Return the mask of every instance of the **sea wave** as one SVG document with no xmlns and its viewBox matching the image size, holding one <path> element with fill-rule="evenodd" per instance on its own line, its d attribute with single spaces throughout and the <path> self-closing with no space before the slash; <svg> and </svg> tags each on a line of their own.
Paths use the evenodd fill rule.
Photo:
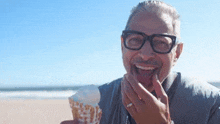
<svg viewBox="0 0 220 124">
<path fill-rule="evenodd" d="M 72 95 L 76 93 L 76 90 L 67 90 L 65 91 L 0 91 L 0 99 L 66 99 Z"/>
</svg>

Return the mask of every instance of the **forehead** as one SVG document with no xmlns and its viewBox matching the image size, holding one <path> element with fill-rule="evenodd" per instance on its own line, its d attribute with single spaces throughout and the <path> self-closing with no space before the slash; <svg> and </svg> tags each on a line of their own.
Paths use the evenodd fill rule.
<svg viewBox="0 0 220 124">
<path fill-rule="evenodd" d="M 129 28 L 130 30 L 134 30 L 146 33 L 147 35 L 156 34 L 174 34 L 173 32 L 172 19 L 168 14 L 162 13 L 158 15 L 158 14 L 146 12 L 147 11 L 142 11 L 144 12 L 140 12 L 135 15 L 134 16 L 131 20 L 129 24 Z"/>
</svg>

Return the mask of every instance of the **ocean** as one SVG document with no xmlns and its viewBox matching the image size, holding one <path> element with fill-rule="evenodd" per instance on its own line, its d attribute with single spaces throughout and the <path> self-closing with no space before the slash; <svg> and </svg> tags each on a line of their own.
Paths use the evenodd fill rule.
<svg viewBox="0 0 220 124">
<path fill-rule="evenodd" d="M 76 91 L 80 88 L 84 86 L 54 86 L 50 87 L 46 86 L 48 87 L 12 87 L 0 88 L 0 99 L 66 99 L 72 95 L 76 93 Z"/>
<path fill-rule="evenodd" d="M 14 87 L 0 88 L 0 99 L 66 99 L 76 93 L 79 88 L 84 87 L 82 86 L 54 86 L 48 87 L 48 86 L 46 87 Z M 219 88 L 220 88 L 220 83 L 218 82 L 212 82 L 211 84 Z"/>
</svg>

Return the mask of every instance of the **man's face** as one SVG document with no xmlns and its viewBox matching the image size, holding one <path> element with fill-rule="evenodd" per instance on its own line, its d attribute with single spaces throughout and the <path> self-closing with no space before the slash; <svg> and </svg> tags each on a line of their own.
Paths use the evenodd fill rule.
<svg viewBox="0 0 220 124">
<path fill-rule="evenodd" d="M 155 53 L 152 49 L 150 45 L 149 41 L 146 41 L 143 47 L 139 50 L 130 50 L 126 48 L 125 49 L 123 38 L 121 38 L 122 40 L 121 44 L 122 46 L 122 53 L 124 66 L 127 72 L 133 74 L 136 79 L 143 84 L 143 86 L 148 89 L 147 90 L 151 92 L 154 90 L 152 82 L 152 78 L 153 74 L 157 74 L 160 81 L 163 82 L 167 77 L 175 63 L 181 53 L 182 49 L 182 44 L 180 44 L 174 47 L 171 52 L 167 54 L 163 54 Z M 145 12 L 141 12 L 137 14 L 131 19 L 129 26 L 129 30 L 133 30 L 145 33 L 146 35 L 159 34 L 165 34 L 174 35 L 173 30 L 172 23 L 172 19 L 168 15 L 164 14 L 160 17 L 154 14 L 150 14 Z"/>
</svg>

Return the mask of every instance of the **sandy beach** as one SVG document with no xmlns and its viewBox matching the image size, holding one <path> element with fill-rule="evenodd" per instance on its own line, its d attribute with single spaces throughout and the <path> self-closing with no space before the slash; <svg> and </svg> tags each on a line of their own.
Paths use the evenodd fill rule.
<svg viewBox="0 0 220 124">
<path fill-rule="evenodd" d="M 27 99 L 29 100 L 24 100 L 18 99 L 20 100 L 0 100 L 0 124 L 59 124 L 63 121 L 68 120 L 72 120 L 72 115 L 68 100 L 33 100 Z"/>
</svg>

